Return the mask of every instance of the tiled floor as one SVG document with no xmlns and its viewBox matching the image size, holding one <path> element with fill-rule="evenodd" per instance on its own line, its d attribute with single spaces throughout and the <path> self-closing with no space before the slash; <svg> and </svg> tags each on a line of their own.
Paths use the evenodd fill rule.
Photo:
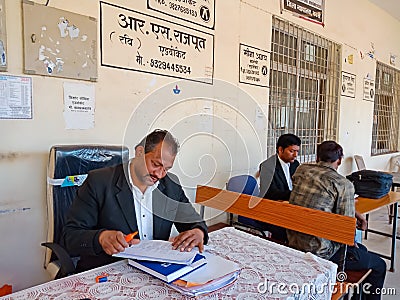
<svg viewBox="0 0 400 300">
<path fill-rule="evenodd" d="M 395 288 L 396 294 L 398 295 L 386 295 L 382 296 L 382 299 L 394 300 L 400 299 L 400 240 L 397 240 L 396 254 L 395 272 L 387 271 L 385 283 L 384 287 L 388 290 L 390 288 Z M 371 233 L 369 233 L 367 240 L 363 239 L 363 243 L 369 250 L 387 255 L 390 255 L 390 248 L 391 238 L 382 236 Z M 385 232 L 390 234 L 392 230 L 392 225 L 389 225 L 388 220 L 388 210 L 384 207 L 377 211 L 370 214 L 369 227 L 381 231 Z M 390 261 L 386 260 L 388 268 L 389 271 L 390 265 Z M 397 230 L 397 234 L 400 235 L 399 225 Z"/>
</svg>

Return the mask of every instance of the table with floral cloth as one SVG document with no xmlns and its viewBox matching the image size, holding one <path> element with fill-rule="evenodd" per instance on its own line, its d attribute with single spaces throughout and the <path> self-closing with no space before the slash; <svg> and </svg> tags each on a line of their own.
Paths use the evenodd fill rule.
<svg viewBox="0 0 400 300">
<path fill-rule="evenodd" d="M 304 253 L 249 234 L 230 227 L 227 227 L 210 233 L 210 237 L 208 251 L 234 261 L 240 265 L 241 271 L 237 280 L 232 284 L 212 293 L 198 297 L 204 299 L 316 299 L 331 299 L 332 286 L 335 282 L 337 266 L 329 261 L 321 259 L 309 253 Z M 126 259 L 115 263 L 32 287 L 1 298 L 0 299 L 55 299 L 59 300 L 74 299 L 108 299 L 112 300 L 129 299 L 143 300 L 150 299 L 190 299 L 171 288 L 164 282 L 128 265 Z M 104 273 L 108 274 L 108 282 L 96 283 L 95 277 Z"/>
</svg>

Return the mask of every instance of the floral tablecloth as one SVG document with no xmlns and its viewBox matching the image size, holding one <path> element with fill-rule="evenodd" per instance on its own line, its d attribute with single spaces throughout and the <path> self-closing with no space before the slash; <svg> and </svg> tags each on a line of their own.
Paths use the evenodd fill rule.
<svg viewBox="0 0 400 300">
<path fill-rule="evenodd" d="M 210 242 L 206 250 L 238 263 L 242 268 L 238 279 L 231 285 L 199 298 L 203 299 L 298 299 L 330 299 L 332 287 L 335 282 L 337 266 L 330 262 L 319 258 L 311 254 L 298 251 L 292 249 L 237 230 L 231 227 L 227 227 L 210 233 Z M 0 299 L 55 299 L 59 300 L 74 299 L 109 299 L 113 300 L 128 299 L 144 300 L 149 299 L 187 299 L 189 298 L 172 289 L 165 283 L 128 265 L 126 259 L 112 264 L 57 280 L 52 281 L 5 296 Z M 95 277 L 104 273 L 108 274 L 107 282 L 96 283 Z"/>
</svg>

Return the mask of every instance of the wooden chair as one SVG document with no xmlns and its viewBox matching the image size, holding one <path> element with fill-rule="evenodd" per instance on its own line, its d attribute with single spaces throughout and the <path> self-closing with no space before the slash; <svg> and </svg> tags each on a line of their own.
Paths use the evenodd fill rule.
<svg viewBox="0 0 400 300">
<path fill-rule="evenodd" d="M 265 199 L 254 196 L 243 194 L 206 186 L 197 186 L 196 203 L 213 208 L 265 222 L 293 230 L 327 239 L 343 244 L 343 255 L 338 270 L 340 272 L 344 272 L 344 264 L 347 245 L 354 245 L 354 241 L 356 226 L 356 218 L 335 214 L 282 202 Z M 362 271 L 356 271 L 346 272 L 347 276 L 347 281 L 337 282 L 338 287 L 340 287 L 334 295 L 333 299 L 340 299 L 347 295 L 349 286 L 353 286 L 356 283 L 360 284 L 372 270 L 364 270 Z M 354 282 L 349 280 L 355 280 Z"/>
</svg>

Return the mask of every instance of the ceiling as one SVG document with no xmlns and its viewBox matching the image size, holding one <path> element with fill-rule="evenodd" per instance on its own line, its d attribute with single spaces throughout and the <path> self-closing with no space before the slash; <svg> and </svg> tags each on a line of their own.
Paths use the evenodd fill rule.
<svg viewBox="0 0 400 300">
<path fill-rule="evenodd" d="M 368 0 L 372 3 L 378 6 L 400 21 L 400 1 L 398 0 Z"/>
</svg>

